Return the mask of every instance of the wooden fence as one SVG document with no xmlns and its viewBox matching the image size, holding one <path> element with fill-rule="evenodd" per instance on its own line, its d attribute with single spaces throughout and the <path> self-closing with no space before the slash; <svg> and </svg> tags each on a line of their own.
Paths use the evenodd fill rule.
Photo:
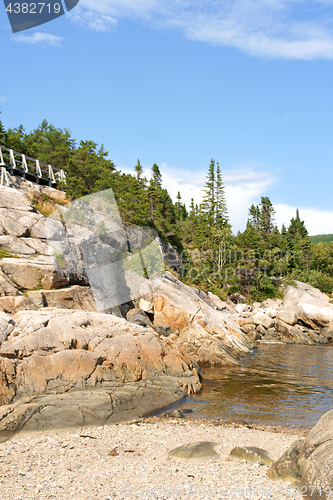
<svg viewBox="0 0 333 500">
<path fill-rule="evenodd" d="M 65 174 L 63 170 L 51 166 L 43 163 L 36 159 L 31 158 L 25 155 L 4 147 L 0 145 L 0 166 L 1 172 L 0 181 L 0 185 L 10 185 L 10 179 L 8 174 L 17 175 L 39 184 L 57 185 L 60 183 L 65 181 Z"/>
</svg>

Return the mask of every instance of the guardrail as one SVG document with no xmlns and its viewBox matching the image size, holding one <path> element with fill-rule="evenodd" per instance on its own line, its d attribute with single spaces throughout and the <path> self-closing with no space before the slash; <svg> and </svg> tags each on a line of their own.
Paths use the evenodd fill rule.
<svg viewBox="0 0 333 500">
<path fill-rule="evenodd" d="M 0 182 L 1 185 L 10 185 L 10 181 L 8 173 L 12 175 L 18 175 L 37 183 L 48 183 L 50 186 L 58 184 L 65 181 L 65 174 L 63 170 L 41 162 L 37 159 L 34 159 L 25 155 L 4 147 L 0 145 L 0 167 L 1 171 Z"/>
</svg>

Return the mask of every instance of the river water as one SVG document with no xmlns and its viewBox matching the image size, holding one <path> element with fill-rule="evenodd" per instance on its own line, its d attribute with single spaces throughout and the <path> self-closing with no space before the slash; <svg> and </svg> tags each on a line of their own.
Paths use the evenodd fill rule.
<svg viewBox="0 0 333 500">
<path fill-rule="evenodd" d="M 202 367 L 202 375 L 204 380 L 202 392 L 194 397 L 187 398 L 176 408 L 181 410 L 186 409 L 192 410 L 191 416 L 203 418 L 242 420 L 267 425 L 275 425 L 305 427 L 313 426 L 324 413 L 333 408 L 333 345 L 327 346 L 314 346 L 271 344 L 262 344 L 250 354 L 241 358 L 242 367 Z"/>
</svg>

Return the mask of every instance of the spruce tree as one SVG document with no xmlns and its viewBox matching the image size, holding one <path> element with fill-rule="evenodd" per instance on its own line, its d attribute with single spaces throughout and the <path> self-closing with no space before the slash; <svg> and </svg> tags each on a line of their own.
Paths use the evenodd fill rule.
<svg viewBox="0 0 333 500">
<path fill-rule="evenodd" d="M 297 234 L 304 238 L 308 237 L 308 232 L 305 226 L 304 221 L 301 221 L 299 214 L 299 210 L 297 208 L 296 213 L 296 218 L 292 218 L 291 221 L 290 225 L 288 229 L 288 234 L 290 238 L 295 239 L 295 238 Z"/>
<path fill-rule="evenodd" d="M 228 222 L 228 214 L 224 191 L 225 187 L 223 181 L 220 169 L 219 163 L 217 161 L 216 172 L 215 198 L 215 221 L 218 228 L 224 227 Z"/>
<path fill-rule="evenodd" d="M 215 176 L 215 160 L 211 158 L 211 162 L 209 166 L 208 171 L 206 178 L 207 179 L 204 188 L 204 196 L 200 208 L 201 215 L 204 216 L 206 224 L 210 226 L 214 223 L 215 219 L 216 203 Z"/>
<path fill-rule="evenodd" d="M 249 215 L 250 217 L 249 221 L 253 228 L 257 230 L 259 233 L 260 227 L 260 211 L 259 207 L 252 204 L 249 210 Z"/>
<path fill-rule="evenodd" d="M 138 158 L 137 163 L 134 168 L 134 170 L 136 173 L 136 178 L 138 182 L 142 181 L 143 172 L 143 168 L 141 164 L 139 159 Z"/>
<path fill-rule="evenodd" d="M 4 127 L 3 126 L 1 119 L 0 121 L 0 146 L 6 147 L 7 141 L 7 134 Z"/>
<path fill-rule="evenodd" d="M 263 197 L 261 198 L 260 209 L 260 220 L 261 230 L 263 234 L 265 237 L 271 233 L 273 232 L 274 226 L 274 217 L 275 211 L 269 197 Z"/>
<path fill-rule="evenodd" d="M 152 177 L 153 183 L 156 189 L 161 188 L 162 186 L 162 177 L 161 173 L 157 164 L 154 164 L 152 167 L 151 171 L 152 173 Z"/>
</svg>

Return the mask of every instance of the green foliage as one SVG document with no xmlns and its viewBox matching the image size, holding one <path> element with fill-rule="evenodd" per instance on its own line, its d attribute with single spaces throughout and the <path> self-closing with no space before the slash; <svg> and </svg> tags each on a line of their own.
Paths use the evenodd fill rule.
<svg viewBox="0 0 333 500">
<path fill-rule="evenodd" d="M 307 282 L 312 286 L 316 288 L 319 288 L 322 292 L 327 293 L 332 293 L 333 291 L 333 277 L 331 277 L 324 273 L 320 271 L 315 270 L 311 270 L 308 277 Z"/>
<path fill-rule="evenodd" d="M 318 287 L 326 293 L 333 292 L 333 235 L 320 235 L 310 238 L 298 211 L 288 227 L 283 226 L 281 232 L 275 226 L 273 205 L 268 197 L 262 197 L 259 205 L 252 205 L 249 210 L 249 219 L 245 230 L 236 235 L 232 234 L 225 197 L 225 189 L 219 163 L 211 158 L 203 191 L 203 200 L 199 208 L 193 199 L 187 211 L 179 191 L 175 204 L 163 185 L 162 174 L 156 162 L 152 167 L 149 182 L 144 176 L 143 167 L 138 159 L 132 175 L 120 172 L 108 157 L 108 153 L 93 140 L 80 141 L 77 148 L 69 130 L 58 128 L 44 120 L 36 129 L 28 133 L 22 125 L 6 130 L 0 120 L 0 144 L 59 168 L 63 168 L 66 173 L 66 182 L 63 186 L 70 200 L 76 200 L 88 195 L 112 188 L 121 219 L 125 225 L 149 226 L 157 230 L 162 239 L 171 243 L 183 257 L 186 275 L 179 277 L 188 284 L 216 294 L 222 298 L 236 291 L 243 293 L 250 300 L 263 300 L 267 297 L 279 297 L 282 284 L 298 279 Z M 65 213 L 69 224 L 78 222 L 92 228 L 101 238 L 106 237 L 108 230 L 102 223 L 96 229 L 93 216 L 88 210 L 71 210 Z M 44 195 L 34 197 L 33 204 L 42 213 L 47 216 L 56 210 L 59 202 Z M 143 268 L 139 253 L 127 261 L 128 269 Z M 61 268 L 65 264 L 63 256 L 55 255 Z M 0 259 L 12 255 L 0 249 Z M 153 264 L 158 256 L 156 252 L 156 259 L 153 254 L 150 259 Z"/>
<path fill-rule="evenodd" d="M 4 258 L 19 258 L 19 257 L 8 252 L 1 248 L 0 249 L 0 260 Z"/>
<path fill-rule="evenodd" d="M 0 146 L 2 146 L 6 147 L 7 141 L 7 133 L 3 125 L 1 119 L 0 121 Z"/>
<path fill-rule="evenodd" d="M 309 238 L 311 242 L 315 244 L 319 243 L 324 242 L 328 243 L 333 242 L 333 234 L 322 234 L 324 235 L 320 235 L 310 236 Z"/>
</svg>

